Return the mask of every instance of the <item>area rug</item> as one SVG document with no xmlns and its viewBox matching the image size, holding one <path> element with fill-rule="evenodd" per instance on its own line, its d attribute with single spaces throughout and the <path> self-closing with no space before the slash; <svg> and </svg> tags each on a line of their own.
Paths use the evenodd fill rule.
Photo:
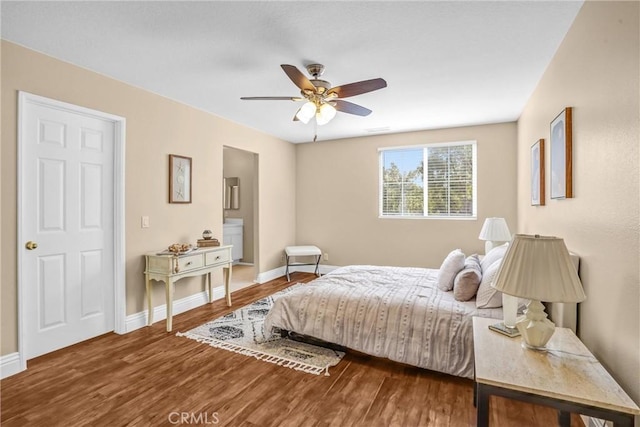
<svg viewBox="0 0 640 427">
<path fill-rule="evenodd" d="M 303 284 L 297 284 L 272 295 L 240 308 L 224 316 L 208 322 L 184 333 L 178 332 L 176 336 L 186 337 L 209 345 L 218 348 L 254 357 L 260 360 L 308 373 L 319 375 L 323 373 L 329 376 L 329 367 L 334 366 L 343 358 L 345 352 L 342 352 L 281 337 L 280 330 L 264 331 L 264 320 L 276 299 Z"/>
</svg>

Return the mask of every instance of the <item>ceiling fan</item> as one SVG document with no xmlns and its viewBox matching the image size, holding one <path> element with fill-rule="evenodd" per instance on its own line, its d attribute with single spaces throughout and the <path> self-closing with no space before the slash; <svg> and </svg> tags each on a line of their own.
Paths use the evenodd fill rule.
<svg viewBox="0 0 640 427">
<path fill-rule="evenodd" d="M 300 121 L 306 124 L 314 117 L 317 125 L 324 125 L 334 118 L 338 111 L 359 116 L 368 116 L 372 111 L 366 108 L 342 99 L 385 88 L 387 84 L 385 80 L 381 78 L 371 79 L 334 87 L 327 81 L 319 79 L 325 68 L 323 64 L 310 64 L 306 66 L 307 71 L 314 78 L 308 79 L 295 65 L 281 64 L 282 68 L 287 75 L 300 90 L 302 97 L 280 97 L 276 96 L 262 97 L 241 97 L 242 100 L 279 100 L 306 101 L 298 110 L 292 120 Z"/>
</svg>

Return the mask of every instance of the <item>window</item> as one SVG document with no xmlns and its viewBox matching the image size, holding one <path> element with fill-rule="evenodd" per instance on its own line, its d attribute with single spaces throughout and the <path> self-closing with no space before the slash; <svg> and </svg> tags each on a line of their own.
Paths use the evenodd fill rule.
<svg viewBox="0 0 640 427">
<path fill-rule="evenodd" d="M 419 146 L 379 149 L 380 161 L 380 217 L 423 217 L 456 218 L 476 218 L 476 141 L 432 144 Z"/>
</svg>

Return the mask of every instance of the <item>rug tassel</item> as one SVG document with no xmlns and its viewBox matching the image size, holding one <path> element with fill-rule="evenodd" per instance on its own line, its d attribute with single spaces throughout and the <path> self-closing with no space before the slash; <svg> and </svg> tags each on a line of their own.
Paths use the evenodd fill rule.
<svg viewBox="0 0 640 427">
<path fill-rule="evenodd" d="M 321 375 L 324 371 L 324 376 L 330 376 L 329 371 L 329 366 L 321 367 L 308 365 L 298 361 L 294 361 L 284 358 L 267 354 L 256 350 L 253 350 L 229 343 L 223 342 L 217 340 L 191 334 L 178 332 L 176 336 L 189 338 L 201 343 L 205 343 L 213 347 L 222 349 L 249 356 L 252 356 L 259 360 L 265 361 L 296 370 L 317 375 Z"/>
</svg>

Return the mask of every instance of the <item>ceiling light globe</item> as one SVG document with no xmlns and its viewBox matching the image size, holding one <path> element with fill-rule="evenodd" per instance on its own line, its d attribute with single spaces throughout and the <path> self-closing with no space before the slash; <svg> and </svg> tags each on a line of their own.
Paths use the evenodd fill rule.
<svg viewBox="0 0 640 427">
<path fill-rule="evenodd" d="M 299 110 L 296 115 L 297 119 L 306 124 L 309 122 L 316 112 L 316 107 L 314 103 L 310 102 L 306 102 Z"/>
<path fill-rule="evenodd" d="M 317 110 L 316 115 L 316 120 L 318 125 L 323 125 L 327 123 L 335 117 L 337 110 L 331 105 L 327 103 L 323 103 Z"/>
</svg>

